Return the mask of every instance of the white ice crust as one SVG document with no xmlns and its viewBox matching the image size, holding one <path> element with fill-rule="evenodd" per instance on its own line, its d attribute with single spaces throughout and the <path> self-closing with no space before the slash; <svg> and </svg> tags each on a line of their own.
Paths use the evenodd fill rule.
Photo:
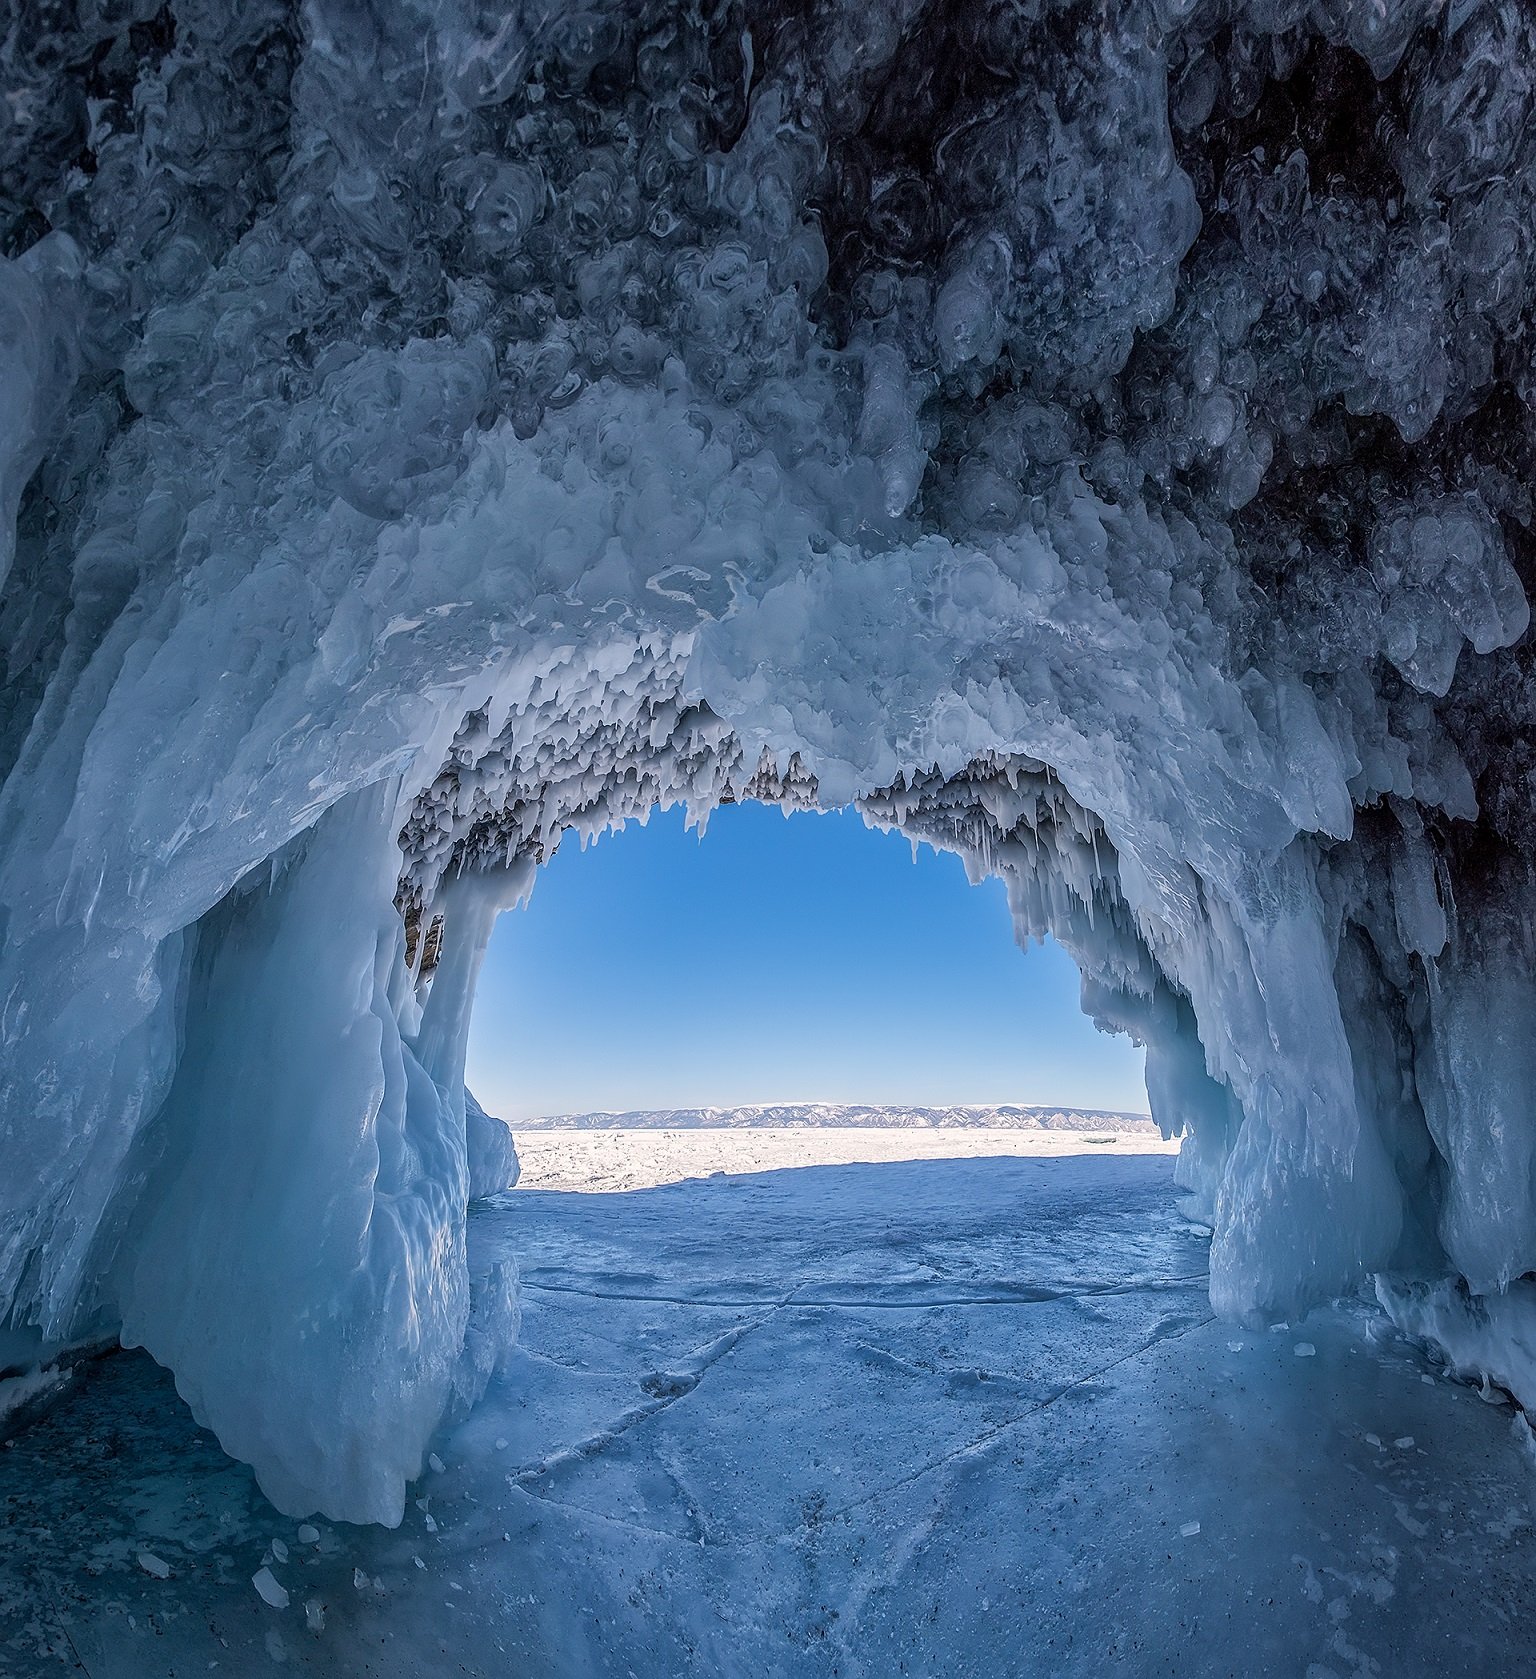
<svg viewBox="0 0 1536 1679">
<path fill-rule="evenodd" d="M 350 8 L 314 0 L 298 25 L 277 4 L 191 7 L 170 40 L 143 19 L 84 22 L 70 52 L 17 37 L 2 60 L 14 109 L 57 114 L 6 166 L 11 260 L 0 260 L 0 550 L 7 685 L 0 715 L 0 1309 L 57 1342 L 105 1319 L 172 1368 L 191 1406 L 285 1511 L 394 1523 L 437 1418 L 470 1395 L 515 1325 L 515 1283 L 498 1274 L 472 1321 L 464 1207 L 516 1178 L 515 1152 L 463 1090 L 464 1035 L 486 938 L 556 844 L 680 803 L 702 821 L 724 799 L 845 805 L 1005 879 L 1018 941 L 1053 933 L 1077 956 L 1093 1017 L 1146 1042 L 1152 1115 L 1185 1140 L 1179 1179 L 1213 1230 L 1212 1300 L 1232 1316 L 1291 1316 L 1380 1272 L 1500 1297 L 1536 1265 L 1536 1016 L 1528 773 L 1517 730 L 1530 701 L 1520 439 L 1529 432 L 1530 20 L 1519 6 L 1124 5 L 1080 38 L 1036 18 L 1005 42 L 986 8 L 830 7 L 775 31 L 755 15 L 713 44 L 671 8 Z M 896 107 L 933 129 L 930 173 L 877 154 Z M 1283 156 L 1252 125 L 1280 99 L 1330 121 Z M 1395 154 L 1376 156 L 1374 100 L 1391 105 Z M 70 79 L 98 46 L 101 87 L 87 98 Z"/>
</svg>

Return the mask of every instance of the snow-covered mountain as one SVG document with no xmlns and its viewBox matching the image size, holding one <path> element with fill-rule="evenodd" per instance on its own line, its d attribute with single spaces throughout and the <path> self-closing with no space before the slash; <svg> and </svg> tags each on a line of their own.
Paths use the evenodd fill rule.
<svg viewBox="0 0 1536 1679">
<path fill-rule="evenodd" d="M 515 1129 L 680 1129 L 797 1127 L 983 1128 L 989 1129 L 1091 1131 L 1104 1130 L 1156 1132 L 1156 1127 L 1147 1115 L 1120 1111 L 1013 1105 L 957 1105 L 934 1107 L 809 1102 L 614 1112 L 600 1111 L 569 1115 L 544 1116 L 520 1122 Z"/>
</svg>

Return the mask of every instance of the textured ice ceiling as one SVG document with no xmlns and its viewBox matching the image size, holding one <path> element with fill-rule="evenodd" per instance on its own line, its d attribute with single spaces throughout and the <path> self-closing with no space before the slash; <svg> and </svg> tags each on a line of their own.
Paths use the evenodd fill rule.
<svg viewBox="0 0 1536 1679">
<path fill-rule="evenodd" d="M 1536 22 L 1519 0 L 1220 0 L 643 4 L 17 0 L 0 27 L 0 656 L 0 1308 L 50 1342 L 113 1327 L 172 1366 L 190 1403 L 285 1508 L 392 1521 L 444 1405 L 466 1402 L 516 1323 L 512 1279 L 466 1283 L 463 1037 L 483 937 L 565 830 L 589 833 L 664 802 L 846 803 L 1006 876 L 1020 938 L 1052 928 L 1081 959 L 1090 1011 L 1146 1040 L 1153 1111 L 1187 1136 L 1181 1175 L 1214 1222 L 1212 1296 L 1228 1312 L 1286 1315 L 1375 1274 L 1401 1316 L 1484 1347 L 1518 1343 L 1536 1245 L 1532 662 L 1526 638 L 1536 366 Z"/>
</svg>

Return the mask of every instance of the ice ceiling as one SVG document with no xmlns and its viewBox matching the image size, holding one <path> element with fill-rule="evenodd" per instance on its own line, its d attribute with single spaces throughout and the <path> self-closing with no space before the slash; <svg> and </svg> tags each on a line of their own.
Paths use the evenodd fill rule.
<svg viewBox="0 0 1536 1679">
<path fill-rule="evenodd" d="M 464 1034 L 488 926 L 558 841 L 670 802 L 847 803 L 1006 877 L 1020 937 L 1052 929 L 1081 961 L 1089 1010 L 1146 1040 L 1154 1114 L 1187 1134 L 1180 1174 L 1213 1221 L 1212 1296 L 1225 1312 L 1286 1315 L 1380 1273 L 1383 1296 L 1427 1328 L 1516 1345 L 1536 1250 L 1532 662 L 1527 637 L 1536 357 L 1536 22 L 1520 0 L 801 0 L 790 5 L 219 0 L 19 0 L 0 45 L 0 566 L 0 928 L 0 1303 L 9 1325 L 55 1343 L 109 1326 L 171 1366 L 188 1401 L 285 1510 L 394 1521 L 436 1419 L 470 1398 L 516 1325 L 513 1278 L 467 1283 Z"/>
</svg>

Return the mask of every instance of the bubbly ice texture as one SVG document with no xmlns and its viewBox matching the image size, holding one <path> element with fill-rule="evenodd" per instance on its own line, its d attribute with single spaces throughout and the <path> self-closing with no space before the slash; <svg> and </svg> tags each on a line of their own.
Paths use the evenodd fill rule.
<svg viewBox="0 0 1536 1679">
<path fill-rule="evenodd" d="M 1006 879 L 1018 939 L 1053 931 L 1077 956 L 1093 1016 L 1146 1042 L 1152 1114 L 1185 1138 L 1180 1181 L 1214 1232 L 1211 1295 L 1232 1316 L 1289 1317 L 1377 1272 L 1499 1299 L 1494 1324 L 1528 1310 L 1513 1282 L 1536 1267 L 1536 1032 L 1530 652 L 1536 20 L 1523 4 L 1138 0 L 1102 7 L 877 4 L 570 7 L 133 0 L 21 20 L 0 46 L 0 564 L 0 927 L 0 1299 L 6 1326 L 57 1345 L 109 1321 L 172 1367 L 196 1411 L 287 1511 L 396 1521 L 435 1415 L 470 1395 L 516 1323 L 516 1279 L 497 1272 L 471 1316 L 463 1207 L 502 1167 L 463 1091 L 463 1039 L 485 937 L 552 849 L 670 803 L 845 804 Z"/>
</svg>

